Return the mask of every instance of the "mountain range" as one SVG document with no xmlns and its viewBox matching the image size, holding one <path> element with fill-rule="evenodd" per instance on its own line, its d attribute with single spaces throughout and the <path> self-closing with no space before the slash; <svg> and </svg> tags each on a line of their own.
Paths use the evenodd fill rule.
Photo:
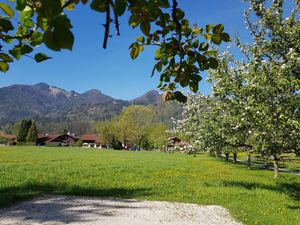
<svg viewBox="0 0 300 225">
<path fill-rule="evenodd" d="M 34 85 L 13 85 L 6 87 L 0 88 L 0 126 L 3 126 L 7 124 L 12 124 L 24 118 L 32 118 L 38 121 L 43 122 L 80 121 L 101 121 L 110 119 L 120 114 L 123 108 L 132 105 L 143 105 L 151 107 L 155 112 L 157 121 L 160 122 L 170 123 L 170 118 L 179 116 L 181 112 L 181 107 L 177 102 L 163 103 L 161 96 L 156 90 L 152 90 L 139 97 L 129 101 L 116 99 L 110 96 L 104 94 L 99 90 L 93 89 L 81 94 L 74 91 L 67 91 L 63 89 L 43 83 L 39 83 Z"/>
</svg>

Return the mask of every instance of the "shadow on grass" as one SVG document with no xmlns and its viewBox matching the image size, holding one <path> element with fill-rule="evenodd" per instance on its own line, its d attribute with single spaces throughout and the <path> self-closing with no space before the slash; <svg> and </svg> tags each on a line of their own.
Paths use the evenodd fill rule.
<svg viewBox="0 0 300 225">
<path fill-rule="evenodd" d="M 256 189 L 263 189 L 289 195 L 291 198 L 297 201 L 300 201 L 300 183 L 296 182 L 292 182 L 288 183 L 284 182 L 279 182 L 274 185 L 269 185 L 253 182 L 246 182 L 228 181 L 224 181 L 223 183 L 225 187 L 237 187 L 239 188 L 251 190 Z"/>
<path fill-rule="evenodd" d="M 61 184 L 62 185 L 42 184 L 28 183 L 23 185 L 10 187 L 0 188 L 0 208 L 9 206 L 12 204 L 22 201 L 45 194 L 62 195 L 90 196 L 101 197 L 129 198 L 135 198 L 143 196 L 147 196 L 151 195 L 151 189 L 145 188 L 135 188 L 131 189 L 127 188 L 103 188 L 89 187 L 73 186 Z"/>
</svg>

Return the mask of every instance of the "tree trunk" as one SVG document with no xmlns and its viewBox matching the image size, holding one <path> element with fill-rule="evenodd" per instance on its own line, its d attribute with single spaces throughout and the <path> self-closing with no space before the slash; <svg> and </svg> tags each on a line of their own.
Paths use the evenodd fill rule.
<svg viewBox="0 0 300 225">
<path fill-rule="evenodd" d="M 274 178 L 278 178 L 279 176 L 279 160 L 275 154 L 274 156 Z"/>
<path fill-rule="evenodd" d="M 217 159 L 221 160 L 222 158 L 221 152 L 219 151 L 217 151 Z"/>
<path fill-rule="evenodd" d="M 237 161 L 237 153 L 233 153 L 233 162 L 236 163 Z"/>
<path fill-rule="evenodd" d="M 209 150 L 209 156 L 214 157 L 215 155 L 213 150 Z"/>
<path fill-rule="evenodd" d="M 247 156 L 247 161 L 246 159 L 247 163 L 247 167 L 250 168 L 251 164 L 251 156 L 249 153 Z"/>
<path fill-rule="evenodd" d="M 227 152 L 225 152 L 225 159 L 228 163 L 229 159 L 229 153 Z"/>
</svg>

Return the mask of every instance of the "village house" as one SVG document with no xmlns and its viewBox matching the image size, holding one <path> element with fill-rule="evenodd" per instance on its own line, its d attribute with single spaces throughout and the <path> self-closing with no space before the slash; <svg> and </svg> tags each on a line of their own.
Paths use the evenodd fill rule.
<svg viewBox="0 0 300 225">
<path fill-rule="evenodd" d="M 38 136 L 37 145 L 41 146 L 46 145 L 52 145 L 49 143 L 57 144 L 55 145 L 62 146 L 68 146 L 73 144 L 80 139 L 74 136 L 69 134 L 55 135 L 49 135 L 39 134 Z"/>
<path fill-rule="evenodd" d="M 103 147 L 100 145 L 100 139 L 98 135 L 94 134 L 85 134 L 80 137 L 80 142 L 81 140 L 83 144 L 81 145 L 84 147 L 94 148 L 101 147 L 99 148 Z"/>
<path fill-rule="evenodd" d="M 0 131 L 0 145 L 15 145 L 16 143 L 16 136 L 11 134 L 6 134 L 2 131 Z"/>
</svg>

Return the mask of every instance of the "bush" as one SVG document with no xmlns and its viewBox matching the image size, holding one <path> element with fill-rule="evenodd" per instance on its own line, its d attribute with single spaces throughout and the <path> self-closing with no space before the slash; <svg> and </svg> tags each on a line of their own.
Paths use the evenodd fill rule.
<svg viewBox="0 0 300 225">
<path fill-rule="evenodd" d="M 48 147 L 60 147 L 61 146 L 61 142 L 48 142 L 50 143 L 46 143 L 45 146 Z"/>
<path fill-rule="evenodd" d="M 81 140 L 79 140 L 71 144 L 72 147 L 82 147 L 83 143 Z"/>
</svg>

